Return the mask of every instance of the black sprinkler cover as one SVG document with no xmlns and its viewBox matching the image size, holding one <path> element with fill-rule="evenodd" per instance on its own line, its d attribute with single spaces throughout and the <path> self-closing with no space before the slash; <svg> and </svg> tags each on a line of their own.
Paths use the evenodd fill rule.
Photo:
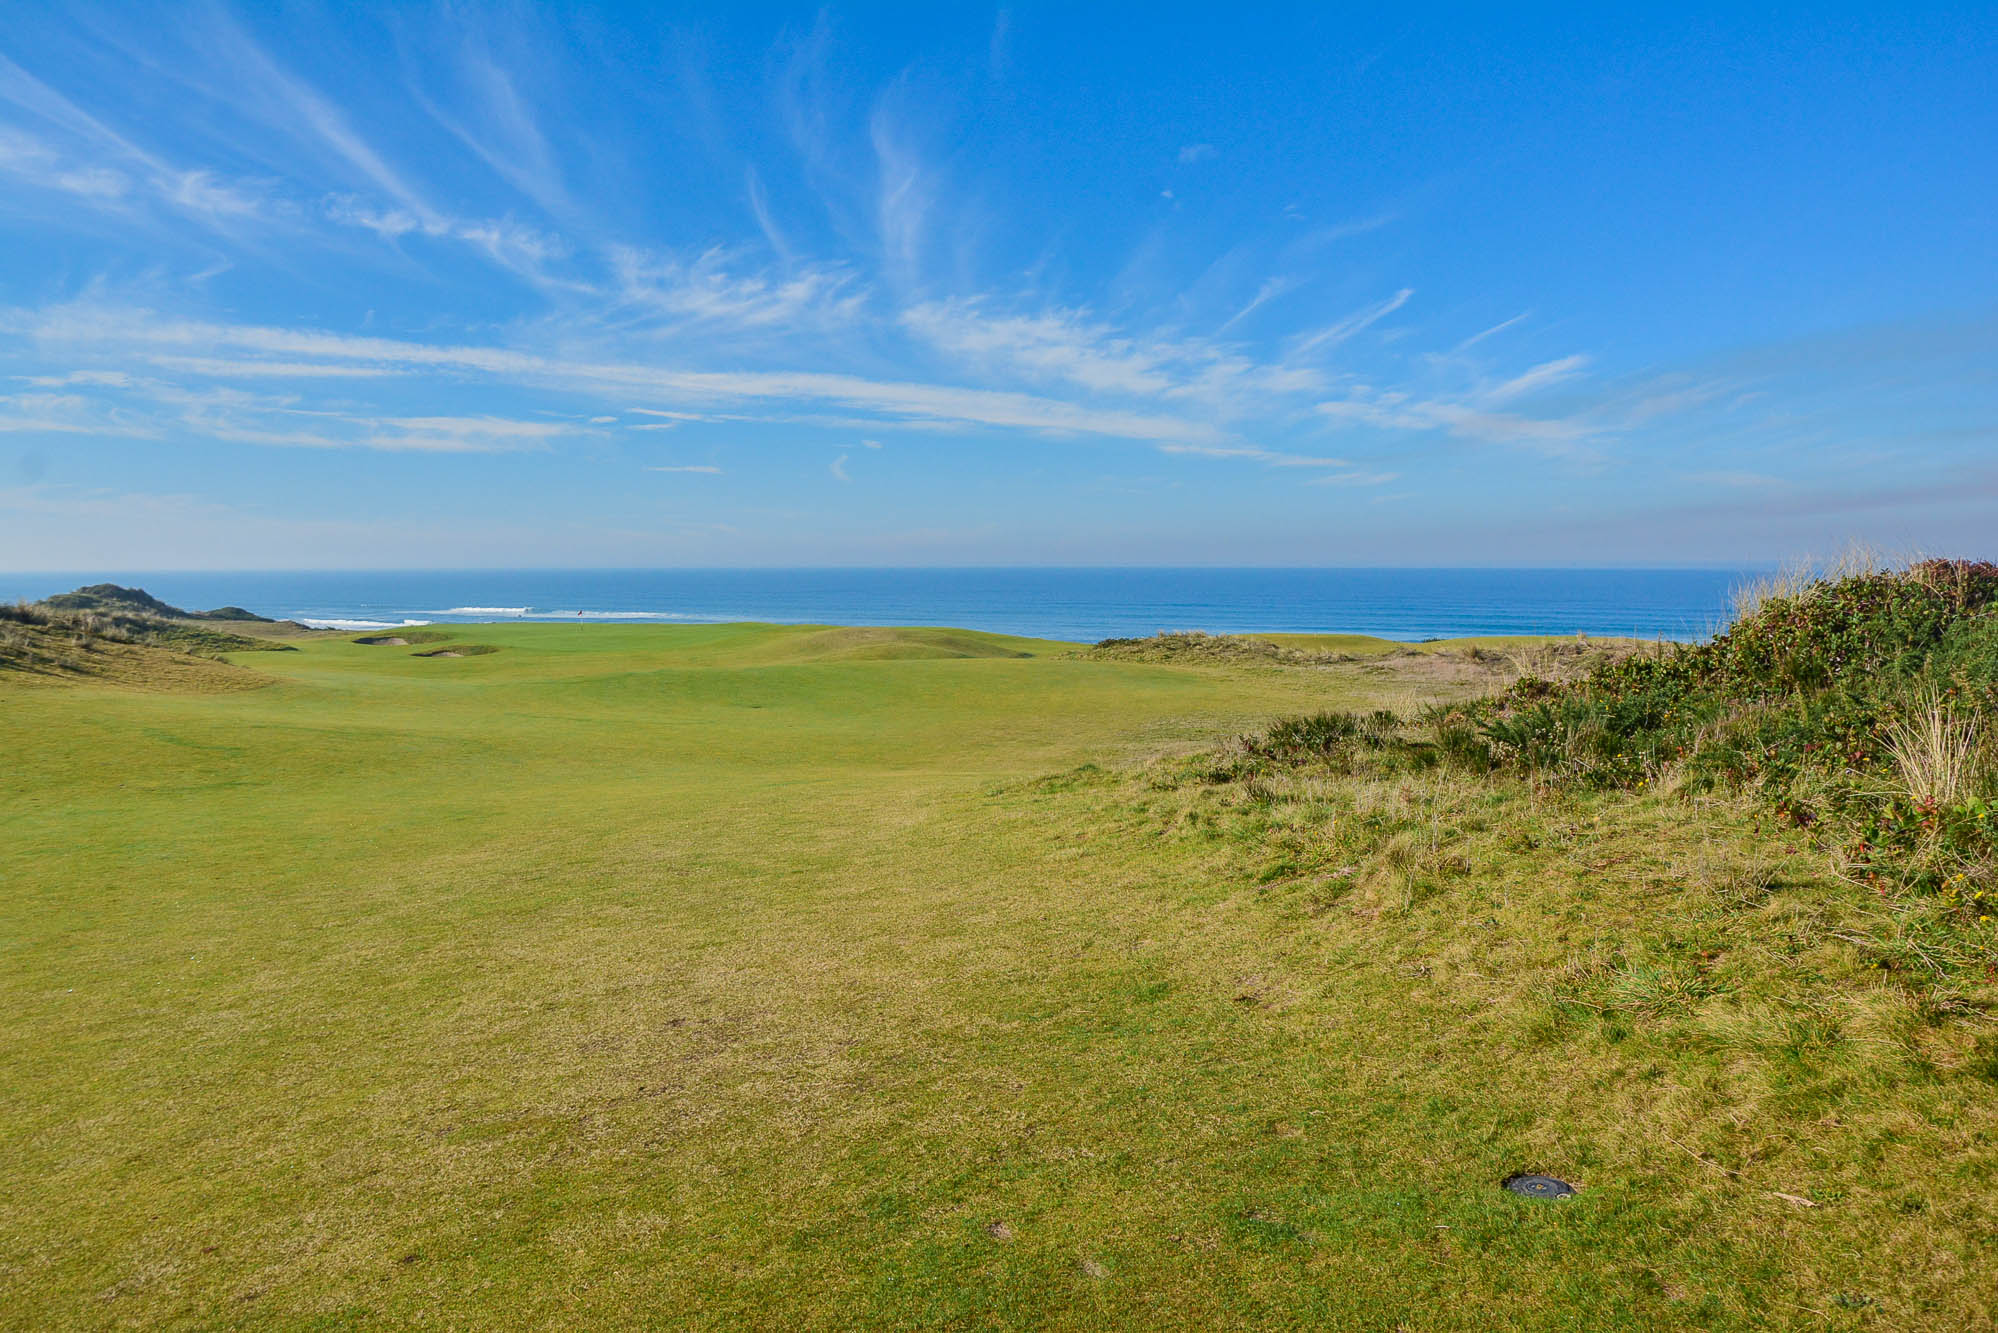
<svg viewBox="0 0 1998 1333">
<path fill-rule="evenodd" d="M 1550 1176 L 1533 1174 L 1510 1176 L 1502 1182 L 1504 1188 L 1517 1194 L 1540 1199 L 1556 1199 L 1568 1197 L 1576 1193 L 1575 1189 L 1566 1182 Z"/>
</svg>

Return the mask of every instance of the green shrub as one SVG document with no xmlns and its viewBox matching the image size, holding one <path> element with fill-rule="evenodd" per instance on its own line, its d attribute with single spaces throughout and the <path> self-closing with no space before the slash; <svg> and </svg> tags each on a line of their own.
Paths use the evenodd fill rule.
<svg viewBox="0 0 1998 1333">
<path fill-rule="evenodd" d="M 1360 731 L 1360 721 L 1353 714 L 1337 711 L 1326 711 L 1302 717 L 1281 720 L 1271 726 L 1263 739 L 1265 749 L 1278 754 L 1296 754 L 1305 753 L 1328 754 L 1341 744 L 1355 737 Z"/>
<path fill-rule="evenodd" d="M 1676 767 L 1697 787 L 1756 791 L 1780 821 L 1800 827 L 1827 826 L 1841 835 L 1858 873 L 1907 888 L 1953 893 L 1966 911 L 1984 915 L 1994 854 L 1991 751 L 1978 740 L 1998 710 L 1998 567 L 1983 562 L 1929 561 L 1898 571 L 1873 571 L 1801 586 L 1758 602 L 1748 615 L 1708 642 L 1603 665 L 1571 686 L 1523 678 L 1496 700 L 1484 729 L 1494 761 L 1541 777 L 1599 787 L 1637 787 Z"/>
<path fill-rule="evenodd" d="M 1883 887 L 1936 895 L 1945 906 L 1976 919 L 1998 912 L 1998 565 L 1937 559 L 1895 571 L 1872 570 L 1813 582 L 1796 581 L 1751 603 L 1742 618 L 1709 641 L 1606 662 L 1570 684 L 1524 675 L 1497 697 L 1432 707 L 1416 720 L 1426 739 L 1409 738 L 1396 715 L 1327 712 L 1281 721 L 1245 743 L 1240 761 L 1258 767 L 1310 758 L 1350 772 L 1362 752 L 1374 769 L 1445 764 L 1476 773 L 1512 769 L 1538 781 L 1601 789 L 1641 789 L 1672 772 L 1694 788 L 1748 791 L 1764 800 L 1779 823 L 1811 829 L 1842 850 L 1851 873 Z"/>
</svg>

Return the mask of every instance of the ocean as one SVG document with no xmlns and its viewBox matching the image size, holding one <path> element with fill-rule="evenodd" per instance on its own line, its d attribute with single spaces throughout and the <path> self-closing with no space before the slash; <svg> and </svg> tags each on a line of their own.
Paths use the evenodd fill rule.
<svg viewBox="0 0 1998 1333">
<path fill-rule="evenodd" d="M 0 599 L 33 599 L 95 581 L 139 586 L 171 603 L 195 610 L 231 604 L 322 627 L 359 630 L 421 623 L 522 620 L 691 623 L 750 622 L 949 626 L 1081 642 L 1175 630 L 1362 633 L 1403 640 L 1495 634 L 1591 634 L 1684 640 L 1702 638 L 1724 624 L 1730 591 L 1750 575 L 1747 571 L 1534 569 L 1036 568 L 133 573 L 113 571 L 0 575 Z"/>
</svg>

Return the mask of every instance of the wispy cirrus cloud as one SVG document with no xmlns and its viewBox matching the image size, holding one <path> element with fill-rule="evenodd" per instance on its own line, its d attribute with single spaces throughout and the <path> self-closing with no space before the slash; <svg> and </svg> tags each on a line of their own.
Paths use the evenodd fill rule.
<svg viewBox="0 0 1998 1333">
<path fill-rule="evenodd" d="M 1210 424 L 1155 412 L 1100 407 L 1028 393 L 909 381 L 876 380 L 818 371 L 703 371 L 629 361 L 585 361 L 502 347 L 419 343 L 393 339 L 159 318 L 147 312 L 72 306 L 22 320 L 33 337 L 48 344 L 81 344 L 144 355 L 171 348 L 237 351 L 262 357 L 305 358 L 324 364 L 467 372 L 618 398 L 643 389 L 693 404 L 817 401 L 864 409 L 891 417 L 1060 434 L 1105 436 L 1154 443 L 1225 442 L 1225 432 Z"/>
<path fill-rule="evenodd" d="M 1220 325 L 1217 332 L 1224 333 L 1271 302 L 1296 289 L 1299 285 L 1298 278 L 1287 276 L 1279 276 L 1265 279 L 1251 299 Z"/>
<path fill-rule="evenodd" d="M 185 412 L 182 423 L 212 439 L 264 447 L 453 454 L 481 454 L 543 449 L 575 431 L 543 423 L 488 417 L 446 418 L 388 418 L 354 417 L 324 413 L 314 414 L 315 425 L 297 426 L 298 416 L 276 416 L 242 409 L 208 408 Z"/>
<path fill-rule="evenodd" d="M 1547 388 L 1576 378 L 1584 372 L 1589 363 L 1589 358 L 1581 355 L 1571 355 L 1532 367 L 1524 372 L 1482 391 L 1478 396 L 1483 405 L 1497 405 L 1530 395 Z"/>
<path fill-rule="evenodd" d="M 901 314 L 902 324 L 933 347 L 985 372 L 1011 373 L 1042 382 L 1065 382 L 1090 393 L 1166 401 L 1181 400 L 1223 410 L 1252 400 L 1324 390 L 1326 382 L 1320 371 L 1306 367 L 1261 361 L 1226 343 L 1167 333 L 1132 335 L 1071 309 L 1045 309 L 1026 314 L 991 313 L 982 302 L 928 303 L 913 305 Z"/>
<path fill-rule="evenodd" d="M 178 426 L 236 444 L 463 453 L 549 448 L 580 435 L 575 427 L 453 412 L 458 386 L 484 381 L 654 418 L 618 423 L 620 432 L 745 425 L 1027 434 L 1131 442 L 1174 456 L 1310 471 L 1321 485 L 1369 486 L 1394 477 L 1392 435 L 1419 432 L 1581 458 L 1611 433 L 1606 408 L 1542 410 L 1546 394 L 1585 382 L 1590 359 L 1574 353 L 1503 373 L 1465 355 L 1507 324 L 1470 336 L 1414 381 L 1353 374 L 1350 361 L 1379 358 L 1381 325 L 1415 298 L 1400 286 L 1324 324 L 1296 326 L 1314 260 L 1330 243 L 1386 225 L 1393 212 L 1291 236 L 1279 258 L 1300 268 L 1256 274 L 1248 250 L 1232 251 L 1202 278 L 1205 321 L 1185 302 L 1145 311 L 1120 301 L 1111 316 L 1078 302 L 936 284 L 932 245 L 978 221 L 926 148 L 935 129 L 907 78 L 866 99 L 850 99 L 827 83 L 827 21 L 796 41 L 779 79 L 779 105 L 821 205 L 848 234 L 871 232 L 875 253 L 817 261 L 777 221 L 772 194 L 755 162 L 742 172 L 755 238 L 685 250 L 617 239 L 570 191 L 522 64 L 520 22 L 487 33 L 456 27 L 457 59 L 415 98 L 430 121 L 528 204 L 524 216 L 464 216 L 437 202 L 450 196 L 342 103 L 218 11 L 214 37 L 241 77 L 190 79 L 218 104 L 267 123 L 310 169 L 281 181 L 173 166 L 15 67 L 0 65 L 0 92 L 104 155 L 95 168 L 27 139 L 0 139 L 0 169 L 34 173 L 119 207 L 137 192 L 219 225 L 325 226 L 419 256 L 424 242 L 461 247 L 524 281 L 548 302 L 487 341 L 371 334 L 165 315 L 89 300 L 0 318 L 45 348 L 66 347 L 186 382 L 126 387 L 155 411 L 116 407 L 148 430 Z M 1310 450 L 1312 425 L 1378 433 L 1328 458 Z M 261 398 L 224 399 L 202 382 L 280 389 Z M 1219 156 L 1202 140 L 1179 150 L 1185 166 Z M 435 410 L 387 410 L 375 397 L 419 404 L 429 391 Z M 634 395 L 658 406 L 624 409 Z"/>
<path fill-rule="evenodd" d="M 605 318 L 615 323 L 630 319 L 676 329 L 693 327 L 744 330 L 835 328 L 854 323 L 869 296 L 850 269 L 835 265 L 800 265 L 781 273 L 743 270 L 728 252 L 714 247 L 689 259 L 619 245 L 609 252 L 613 281 Z"/>
<path fill-rule="evenodd" d="M 283 361 L 240 358 L 168 355 L 155 355 L 146 358 L 151 364 L 165 370 L 186 372 L 207 377 L 230 379 L 338 379 L 371 378 L 407 373 L 402 369 L 386 366 L 288 360 Z"/>
<path fill-rule="evenodd" d="M 134 187 L 133 179 L 125 172 L 108 167 L 80 163 L 68 158 L 40 139 L 19 130 L 0 129 L 0 172 L 12 177 L 19 185 L 71 194 L 96 203 L 109 204 L 124 200 Z"/>
<path fill-rule="evenodd" d="M 144 203 L 212 227 L 224 228 L 250 220 L 274 221 L 289 214 L 289 204 L 275 195 L 269 182 L 232 178 L 210 169 L 179 167 L 145 151 L 80 112 L 57 117 L 60 124 L 86 126 L 89 132 L 62 145 L 20 127 L 0 125 L 0 176 L 11 178 L 18 187 L 64 195 L 94 210 L 126 215 Z M 24 80 L 47 95 L 16 100 L 46 112 L 68 103 L 15 67 L 8 69 L 0 56 L 0 97 L 10 90 L 10 80 Z"/>
<path fill-rule="evenodd" d="M 1320 418 L 1343 427 L 1366 426 L 1393 432 L 1435 433 L 1475 443 L 1511 446 L 1557 458 L 1598 461 L 1609 444 L 1655 420 L 1704 407 L 1730 391 L 1728 382 L 1717 379 L 1648 379 L 1590 387 L 1581 386 L 1590 360 L 1575 354 L 1549 361 L 1502 379 L 1479 377 L 1453 393 L 1378 388 L 1358 382 L 1345 386 L 1344 395 L 1315 403 L 1313 410 Z M 1565 388 L 1550 403 L 1545 396 L 1556 388 Z M 1540 410 L 1530 410 L 1539 398 Z"/>
<path fill-rule="evenodd" d="M 509 418 L 490 414 L 466 416 L 386 415 L 325 406 L 303 407 L 295 394 L 258 392 L 211 384 L 191 388 L 177 381 L 118 372 L 78 371 L 60 378 L 68 391 L 0 395 L 0 431 L 32 431 L 108 437 L 159 438 L 191 434 L 197 438 L 268 447 L 446 453 L 483 453 L 546 449 L 556 442 L 590 434 L 592 429 L 558 421 Z"/>
<path fill-rule="evenodd" d="M 1460 513 L 1522 473 L 1547 493 L 1680 488 L 1788 501 L 1798 455 L 1823 474 L 1884 475 L 1989 446 L 1990 327 L 1881 327 L 1849 346 L 1746 346 L 1652 366 L 1685 345 L 1606 303 L 1638 301 L 1656 273 L 1607 282 L 1600 253 L 1550 281 L 1536 251 L 1477 217 L 1487 187 L 1435 170 L 1437 127 L 1370 162 L 1254 107 L 1163 97 L 1137 121 L 1070 111 L 1074 87 L 1047 84 L 1045 18 L 939 20 L 885 44 L 857 11 L 820 11 L 776 30 L 756 16 L 622 14 L 614 30 L 575 12 L 514 7 L 260 7 L 218 0 L 181 11 L 83 6 L 10 26 L 0 47 L 0 263 L 15 310 L 0 310 L 0 468 L 156 466 L 167 452 L 221 495 L 309 476 L 332 461 L 241 453 L 281 448 L 437 455 L 428 463 L 342 458 L 337 467 L 463 472 L 454 494 L 545 501 L 598 539 L 623 493 L 542 482 L 659 468 L 698 478 L 726 448 L 742 486 L 633 487 L 656 512 L 624 515 L 632 540 L 683 498 L 706 528 L 754 487 L 793 492 L 784 520 L 750 519 L 742 552 L 822 554 L 787 525 L 830 495 L 830 471 L 897 482 L 839 493 L 854 515 L 879 502 L 947 509 L 964 499 L 945 479 L 976 454 L 1003 522 L 1035 533 L 1081 470 L 1143 481 L 1129 496 L 1207 487 L 1244 544 L 1267 556 L 1357 528 L 1370 502 L 1454 493 Z M 1698 308 L 1724 325 L 1727 299 L 1710 280 Z M 1558 217 L 1583 228 L 1590 200 L 1577 193 Z M 1152 521 L 1137 500 L 1103 528 Z"/>
<path fill-rule="evenodd" d="M 929 237 L 947 207 L 944 173 L 924 154 L 923 108 L 903 81 L 865 105 L 866 166 L 834 147 L 842 99 L 825 84 L 826 23 L 798 41 L 780 86 L 794 140 L 835 207 L 870 220 L 878 247 L 873 275 L 854 261 L 812 261 L 778 228 L 761 172 L 746 169 L 749 203 L 774 262 L 760 262 L 752 246 L 715 244 L 689 253 L 613 240 L 581 251 L 563 233 L 529 220 L 459 216 L 435 203 L 441 192 L 386 152 L 351 112 L 218 11 L 215 42 L 240 68 L 240 79 L 194 81 L 221 104 L 264 119 L 337 179 L 252 184 L 208 170 L 179 171 L 15 67 L 0 67 L 0 88 L 149 176 L 152 191 L 211 217 L 325 224 L 374 236 L 393 248 L 418 239 L 465 246 L 545 293 L 556 306 L 495 344 L 391 338 L 72 307 L 29 322 L 41 341 L 128 351 L 161 374 L 286 385 L 293 396 L 284 408 L 232 404 L 230 412 L 295 411 L 316 384 L 484 378 L 611 402 L 635 391 L 665 399 L 657 421 L 627 423 L 628 430 L 664 430 L 695 421 L 1022 432 L 1131 441 L 1172 453 L 1286 468 L 1353 468 L 1297 449 L 1265 448 L 1261 438 L 1309 418 L 1566 449 L 1591 434 L 1592 426 L 1515 407 L 1585 372 L 1587 359 L 1575 354 L 1443 393 L 1371 388 L 1332 367 L 1332 359 L 1413 299 L 1408 287 L 1265 348 L 1227 336 L 1305 285 L 1295 273 L 1261 277 L 1200 335 L 1182 319 L 1107 318 L 1063 301 L 1001 300 L 990 294 L 903 296 L 928 273 Z M 528 201 L 585 224 L 523 79 L 493 54 L 510 38 L 463 31 L 452 99 L 418 95 L 428 117 Z M 340 403 L 343 430 L 189 418 L 219 440 L 473 452 L 519 446 L 530 437 L 453 417 L 372 415 Z M 929 359 L 928 375 L 861 374 L 824 366 L 865 342 L 878 348 L 899 339 Z M 1385 214 L 1356 225 L 1318 229 L 1290 245 L 1291 258 L 1384 223 Z M 37 148 L 14 152 L 43 175 L 66 167 Z M 1217 156 L 1211 143 L 1191 142 L 1179 154 L 1188 165 Z M 107 198 L 132 187 L 117 167 L 104 167 Z M 717 368 L 721 348 L 750 353 L 748 364 Z M 456 421 L 433 430 L 396 423 Z"/>
<path fill-rule="evenodd" d="M 1377 472 L 1349 471 L 1311 478 L 1307 484 L 1328 486 L 1371 487 L 1389 484 L 1399 479 L 1402 474 L 1391 472 Z"/>
<path fill-rule="evenodd" d="M 93 432 L 101 428 L 101 422 L 92 414 L 92 401 L 79 395 L 38 393 L 0 396 L 0 432 L 54 432 L 72 434 Z"/>
<path fill-rule="evenodd" d="M 1248 446 L 1237 447 L 1205 446 L 1186 444 L 1166 444 L 1160 446 L 1161 453 L 1219 459 L 1239 459 L 1264 463 L 1279 467 L 1306 468 L 1350 468 L 1353 464 L 1348 459 L 1305 455 L 1269 450 Z"/>
<path fill-rule="evenodd" d="M 875 222 L 885 271 L 901 285 L 912 285 L 922 270 L 928 228 L 937 207 L 941 182 L 914 142 L 908 119 L 898 107 L 895 89 L 879 102 L 868 124 L 876 165 Z"/>
<path fill-rule="evenodd" d="M 1412 288 L 1402 288 L 1389 297 L 1352 313 L 1333 323 L 1293 338 L 1288 353 L 1294 358 L 1305 358 L 1333 350 L 1406 305 L 1415 293 Z"/>
<path fill-rule="evenodd" d="M 326 154 L 427 226 L 440 224 L 443 216 L 403 174 L 389 163 L 352 122 L 347 112 L 306 79 L 287 69 L 224 10 L 214 9 L 207 16 L 214 42 L 228 56 L 229 84 L 216 90 L 273 124 L 287 128 L 297 140 Z"/>
<path fill-rule="evenodd" d="M 1488 410 L 1467 401 L 1438 398 L 1423 399 L 1400 391 L 1376 391 L 1364 386 L 1354 386 L 1346 397 L 1320 402 L 1315 409 L 1325 419 L 1339 424 L 1360 424 L 1396 431 L 1439 432 L 1475 442 L 1530 446 L 1549 453 L 1573 453 L 1592 436 L 1600 433 L 1600 428 L 1582 420 L 1532 417 Z"/>
<path fill-rule="evenodd" d="M 367 448 L 439 452 L 497 452 L 548 447 L 554 441 L 579 434 L 575 427 L 556 423 L 516 420 L 493 416 L 459 417 L 426 416 L 364 420 Z"/>
<path fill-rule="evenodd" d="M 568 188 L 562 155 L 552 141 L 519 69 L 531 48 L 547 44 L 551 34 L 523 30 L 527 18 L 516 13 L 509 24 L 492 16 L 467 14 L 455 17 L 454 58 L 443 63 L 455 76 L 456 98 L 432 97 L 419 88 L 412 93 L 425 112 L 497 176 L 554 217 L 580 218 L 585 215 Z M 513 48 L 502 57 L 495 45 Z"/>
<path fill-rule="evenodd" d="M 101 210 L 128 214 L 143 205 L 232 236 L 251 224 L 297 234 L 316 219 L 368 232 L 392 244 L 410 236 L 461 243 L 482 253 L 497 266 L 542 285 L 562 285 L 552 266 L 569 256 L 569 245 L 557 234 L 509 218 L 455 217 L 430 206 L 354 134 L 325 99 L 272 66 L 263 71 L 316 134 L 370 183 L 387 188 L 394 202 L 386 203 L 348 189 L 327 190 L 309 180 L 250 177 L 213 168 L 180 166 L 81 110 L 62 95 L 0 56 L 0 99 L 35 114 L 65 136 L 63 146 L 20 127 L 0 125 L 0 173 L 32 189 L 65 193 Z"/>
<path fill-rule="evenodd" d="M 433 212 L 416 212 L 400 207 L 382 207 L 350 194 L 328 196 L 322 204 L 324 216 L 335 223 L 368 231 L 391 243 L 412 236 L 461 242 L 485 253 L 496 265 L 539 281 L 552 281 L 548 267 L 571 256 L 569 244 L 558 235 L 508 219 L 451 217 Z"/>
</svg>

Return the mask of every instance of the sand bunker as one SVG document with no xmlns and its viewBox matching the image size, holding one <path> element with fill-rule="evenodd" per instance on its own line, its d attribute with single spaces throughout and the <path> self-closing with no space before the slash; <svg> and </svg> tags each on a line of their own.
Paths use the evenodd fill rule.
<svg viewBox="0 0 1998 1333">
<path fill-rule="evenodd" d="M 367 636 L 354 639 L 355 644 L 371 646 L 409 646 L 410 640 L 401 636 Z"/>
</svg>

